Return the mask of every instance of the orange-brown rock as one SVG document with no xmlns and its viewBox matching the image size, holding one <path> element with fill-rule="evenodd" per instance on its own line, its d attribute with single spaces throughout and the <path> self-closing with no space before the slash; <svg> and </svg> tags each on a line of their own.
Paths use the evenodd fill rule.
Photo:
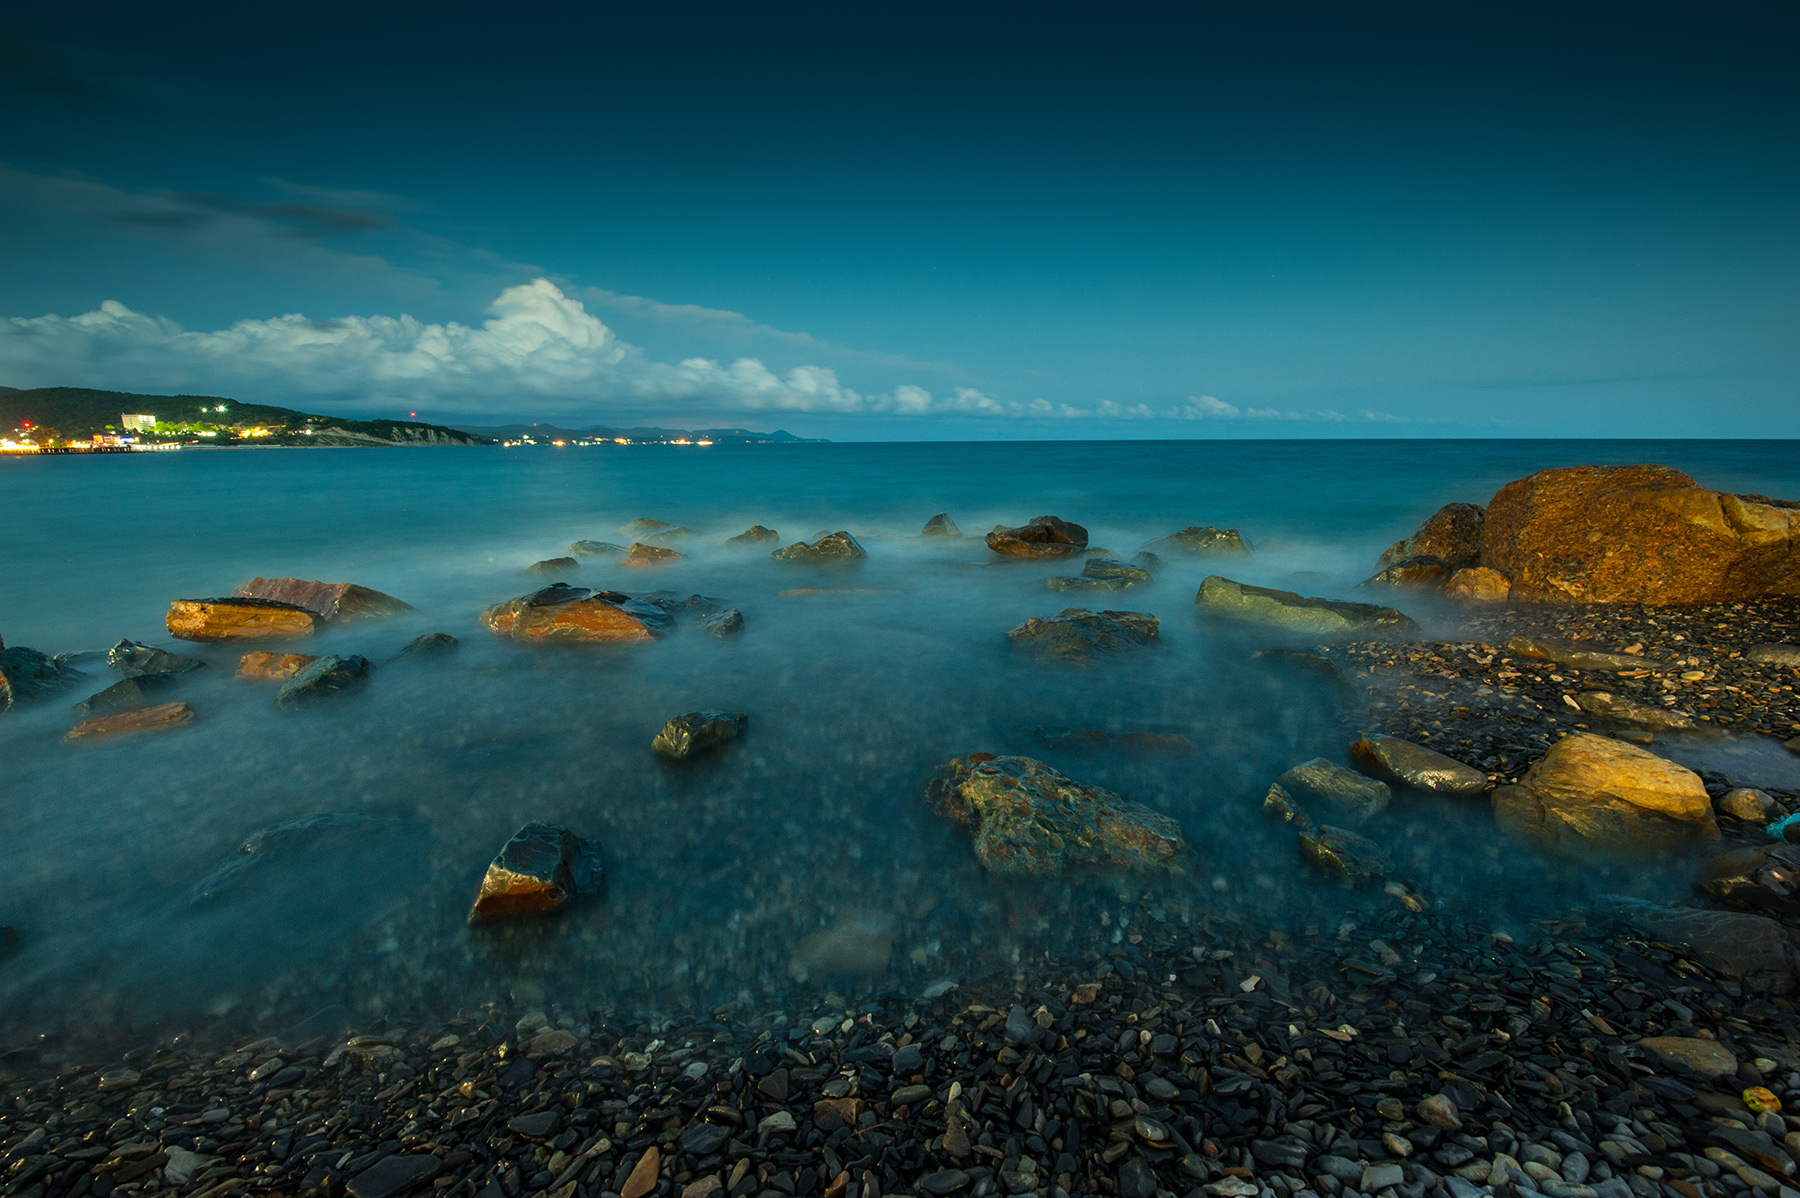
<svg viewBox="0 0 1800 1198">
<path fill-rule="evenodd" d="M 1445 506 L 1422 523 L 1412 536 L 1392 545 L 1378 561 L 1378 570 L 1416 556 L 1435 558 L 1452 570 L 1475 564 L 1481 555 L 1484 513 L 1479 504 L 1453 503 Z"/>
<path fill-rule="evenodd" d="M 1488 507 L 1482 537 L 1481 564 L 1508 576 L 1514 601 L 1691 604 L 1739 601 L 1771 594 L 1800 594 L 1800 509 L 1707 490 L 1679 471 L 1653 464 L 1617 467 L 1586 466 L 1542 471 L 1504 486 Z"/>
<path fill-rule="evenodd" d="M 104 739 L 174 728 L 193 722 L 196 715 L 188 702 L 174 702 L 99 717 L 79 723 L 68 733 L 66 739 Z"/>
<path fill-rule="evenodd" d="M 493 632 L 521 641 L 533 643 L 629 643 L 650 641 L 673 630 L 673 619 L 659 607 L 616 592 L 590 590 L 558 583 L 523 597 L 488 608 L 480 614 L 482 622 Z"/>
<path fill-rule="evenodd" d="M 1003 556 L 1029 558 L 1060 557 L 1073 555 L 1088 545 L 1088 532 L 1084 527 L 1052 516 L 1039 516 L 1025 525 L 1013 528 L 997 528 L 986 536 L 986 543 L 992 551 Z"/>
<path fill-rule="evenodd" d="M 1505 602 L 1509 597 L 1511 588 L 1507 578 L 1496 570 L 1486 567 L 1466 567 L 1455 572 L 1443 587 L 1442 594 L 1447 598 L 1462 602 L 1477 603 Z"/>
<path fill-rule="evenodd" d="M 1616 739 L 1577 733 L 1560 740 L 1512 787 L 1503 787 L 1492 793 L 1496 820 L 1503 830 L 1560 851 L 1646 852 L 1721 839 L 1710 801 L 1700 777 L 1682 766 Z"/>
<path fill-rule="evenodd" d="M 542 914 L 564 906 L 577 895 L 594 893 L 599 888 L 603 871 L 596 843 L 577 837 L 566 827 L 534 821 L 525 825 L 509 840 L 489 866 L 467 920 L 473 924 L 520 916 Z"/>
<path fill-rule="evenodd" d="M 361 618 L 394 616 L 415 610 L 411 605 L 390 595 L 352 583 L 329 583 L 288 578 L 257 578 L 235 588 L 233 597 L 265 599 L 294 605 L 313 612 L 326 622 Z"/>
<path fill-rule="evenodd" d="M 664 564 L 684 558 L 684 554 L 664 547 L 640 543 L 632 543 L 623 564 L 630 567 L 639 567 Z"/>
<path fill-rule="evenodd" d="M 166 618 L 166 626 L 171 635 L 183 640 L 198 641 L 254 640 L 304 637 L 312 635 L 322 620 L 316 613 L 297 605 L 261 599 L 232 597 L 227 598 L 174 601 Z"/>
<path fill-rule="evenodd" d="M 316 656 L 300 654 L 286 654 L 263 651 L 251 651 L 241 657 L 236 674 L 237 678 L 261 681 L 286 681 L 316 660 Z"/>
</svg>

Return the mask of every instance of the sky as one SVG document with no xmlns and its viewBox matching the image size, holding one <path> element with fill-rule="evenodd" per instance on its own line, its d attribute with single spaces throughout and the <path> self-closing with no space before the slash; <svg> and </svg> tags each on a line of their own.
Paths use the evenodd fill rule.
<svg viewBox="0 0 1800 1198">
<path fill-rule="evenodd" d="M 1800 20 L 1781 5 L 1643 3 L 1124 5 L 671 3 L 134 5 L 65 2 L 0 6 L 0 384 L 214 394 L 326 412 L 482 424 L 742 426 L 845 439 L 1201 437 L 1800 437 Z"/>
</svg>

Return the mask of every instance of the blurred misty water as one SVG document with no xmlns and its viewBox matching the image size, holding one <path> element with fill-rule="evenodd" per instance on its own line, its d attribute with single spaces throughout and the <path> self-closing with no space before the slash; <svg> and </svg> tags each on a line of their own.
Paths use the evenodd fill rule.
<svg viewBox="0 0 1800 1198">
<path fill-rule="evenodd" d="M 1485 502 L 1501 484 L 1545 466 L 1649 460 L 1682 468 L 1713 488 L 1800 497 L 1800 457 L 1780 443 L 1406 442 L 952 444 L 253 451 L 0 461 L 0 638 L 47 652 L 99 650 L 130 637 L 210 661 L 179 690 L 200 715 L 192 728 L 107 745 L 64 744 L 73 703 L 116 679 L 100 662 L 66 699 L 0 716 L 0 922 L 20 928 L 20 945 L 0 963 L 0 1045 L 42 1030 L 279 1024 L 333 1003 L 410 1020 L 499 997 L 521 982 L 577 1007 L 769 1006 L 829 986 L 924 986 L 1114 943 L 1141 903 L 1174 924 L 1223 911 L 1276 924 L 1330 923 L 1367 901 L 1301 873 L 1288 831 L 1264 824 L 1258 806 L 1270 778 L 1305 757 L 1343 758 L 1343 695 L 1313 675 L 1253 657 L 1259 641 L 1199 624 L 1191 600 L 1205 573 L 1347 599 L 1381 550 L 1446 501 Z M 924 808 L 922 783 L 942 761 L 979 750 L 1028 753 L 1181 821 L 1195 861 L 1182 877 L 1009 882 L 982 874 L 963 834 Z M 232 678 L 239 648 L 172 643 L 161 623 L 170 598 L 222 595 L 255 574 L 359 582 L 408 600 L 416 616 L 339 627 L 293 649 L 366 654 L 378 667 L 364 692 L 299 712 L 277 711 L 271 689 Z M 540 649 L 498 640 L 475 623 L 481 608 L 544 585 L 522 570 L 583 538 L 624 543 L 619 526 L 644 516 L 696 529 L 682 562 L 643 571 L 588 557 L 570 583 L 717 596 L 745 612 L 744 635 L 721 642 L 688 627 L 652 646 Z M 1435 902 L 1504 919 L 1526 918 L 1603 887 L 1657 894 L 1675 885 L 1658 874 L 1548 864 L 1496 844 L 1488 810 L 1403 800 L 1370 832 Z M 979 535 L 1044 513 L 1079 522 L 1120 558 L 1187 524 L 1239 528 L 1260 550 L 1241 565 L 1172 561 L 1150 588 L 1108 596 L 1061 596 L 1042 581 L 1077 566 L 997 564 Z M 563 823 L 601 844 L 606 890 L 553 920 L 475 933 L 462 923 L 484 866 L 516 828 L 533 818 Z M 1004 631 L 1067 606 L 1130 608 L 1162 617 L 1162 646 L 1088 670 L 1048 669 L 1010 653 Z M 716 756 L 672 769 L 648 750 L 663 720 L 698 707 L 748 712 L 748 736 Z M 321 812 L 380 817 L 275 851 L 207 902 L 193 890 L 257 830 Z M 1187 758 L 1059 754 L 1031 740 L 1037 725 L 1182 733 L 1199 751 Z M 782 544 L 848 528 L 871 555 L 850 568 L 799 568 L 718 544 L 756 522 L 780 530 Z M 454 657 L 391 662 L 401 645 L 432 630 L 462 638 Z M 919 527 L 945 510 L 969 538 L 922 541 Z"/>
</svg>

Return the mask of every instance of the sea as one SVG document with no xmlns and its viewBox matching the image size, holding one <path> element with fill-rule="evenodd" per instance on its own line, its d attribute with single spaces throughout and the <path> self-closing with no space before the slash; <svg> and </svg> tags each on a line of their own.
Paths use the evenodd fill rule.
<svg viewBox="0 0 1800 1198">
<path fill-rule="evenodd" d="M 1268 657 L 1255 635 L 1198 621 L 1192 596 L 1205 574 L 1353 600 L 1382 550 L 1448 501 L 1486 502 L 1504 483 L 1550 466 L 1660 462 L 1719 490 L 1800 498 L 1795 442 L 1333 440 L 202 450 L 175 453 L 0 460 L 0 638 L 48 653 L 97 654 L 127 638 L 209 661 L 179 691 L 199 716 L 190 728 L 101 744 L 65 742 L 74 703 L 116 680 L 101 658 L 63 698 L 0 714 L 0 918 L 17 936 L 0 954 L 0 1046 L 263 1033 L 332 1012 L 347 1025 L 413 1026 L 489 1003 L 638 1017 L 889 1000 L 1095 958 L 1161 924 L 1335 928 L 1393 897 L 1346 890 L 1302 868 L 1289 830 L 1267 824 L 1259 808 L 1272 777 L 1316 755 L 1341 762 L 1355 728 L 1341 687 Z M 929 809 L 923 786 L 943 762 L 977 751 L 1026 754 L 1174 817 L 1191 848 L 1186 869 L 1164 876 L 995 877 L 975 861 L 968 834 Z M 162 622 L 171 599 L 220 596 L 255 575 L 356 582 L 407 600 L 415 615 L 337 626 L 295 649 L 366 655 L 376 666 L 363 690 L 295 712 L 277 709 L 272 687 L 233 678 L 241 647 L 173 642 Z M 1678 884 L 1664 870 L 1560 865 L 1499 841 L 1486 807 L 1410 799 L 1367 829 L 1436 908 L 1500 928 L 1544 917 L 1603 889 L 1658 897 Z M 545 585 L 525 569 L 583 539 L 624 543 L 621 526 L 641 517 L 693 529 L 678 562 L 645 570 L 590 556 L 565 581 L 595 588 L 708 596 L 743 611 L 743 634 L 718 640 L 691 626 L 647 646 L 531 647 L 495 637 L 477 621 L 481 609 Z M 1085 603 L 1045 587 L 1062 566 L 998 561 L 981 535 L 1043 514 L 1078 522 L 1119 558 L 1192 524 L 1239 529 L 1255 552 L 1227 566 L 1171 558 L 1149 588 Z M 562 824 L 599 845 L 604 888 L 553 917 L 474 929 L 465 919 L 488 861 L 529 820 Z M 1085 669 L 1051 667 L 1012 651 L 1006 630 L 1069 606 L 1130 608 L 1161 618 L 1161 646 Z M 704 759 L 669 764 L 649 749 L 664 720 L 697 709 L 746 713 L 745 736 Z M 792 566 L 721 542 L 756 523 L 779 530 L 782 545 L 848 529 L 869 555 L 851 567 Z M 1196 750 L 1181 757 L 1047 749 L 1038 729 L 1178 733 Z M 430 631 L 458 637 L 454 655 L 396 660 L 401 646 Z M 1401 599 L 1430 635 L 1454 636 L 1455 612 Z M 918 535 L 938 512 L 968 535 L 948 541 Z"/>
</svg>

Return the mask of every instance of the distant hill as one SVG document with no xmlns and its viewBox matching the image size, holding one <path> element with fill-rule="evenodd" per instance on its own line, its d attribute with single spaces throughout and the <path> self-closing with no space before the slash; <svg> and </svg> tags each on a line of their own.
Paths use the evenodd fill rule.
<svg viewBox="0 0 1800 1198">
<path fill-rule="evenodd" d="M 156 432 L 142 435 L 151 440 L 197 440 L 207 444 L 268 444 L 341 447 L 456 446 L 487 444 L 488 438 L 450 427 L 414 421 L 380 419 L 359 421 L 210 396 L 166 396 L 60 387 L 25 390 L 0 386 L 0 430 L 9 434 L 27 421 L 41 435 L 81 441 L 99 433 L 120 432 L 123 413 L 154 415 L 157 420 Z M 265 435 L 250 435 L 253 430 L 267 430 Z"/>
<path fill-rule="evenodd" d="M 607 439 L 624 438 L 639 442 L 666 442 L 681 439 L 706 439 L 714 442 L 811 444 L 829 442 L 820 438 L 801 438 L 780 430 L 767 433 L 738 428 L 723 428 L 690 430 L 655 428 L 615 428 L 600 426 L 575 429 L 540 423 L 496 426 L 454 426 L 465 432 L 501 440 L 515 440 L 525 436 L 540 440 Z"/>
</svg>

